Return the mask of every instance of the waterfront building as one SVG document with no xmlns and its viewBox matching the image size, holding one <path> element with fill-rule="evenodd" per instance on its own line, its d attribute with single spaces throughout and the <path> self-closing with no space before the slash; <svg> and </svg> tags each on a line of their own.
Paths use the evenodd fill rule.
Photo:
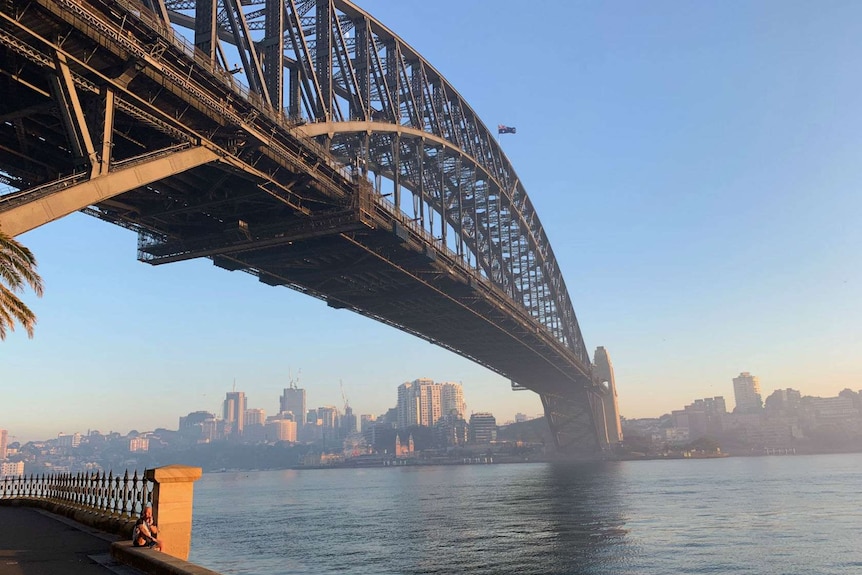
<svg viewBox="0 0 862 575">
<path fill-rule="evenodd" d="M 284 388 L 282 396 L 280 396 L 280 412 L 289 412 L 293 414 L 293 418 L 301 428 L 305 421 L 307 411 L 306 396 L 306 390 L 301 388 L 291 387 Z"/>
<path fill-rule="evenodd" d="M 246 408 L 246 398 L 244 392 L 227 392 L 224 404 L 224 412 L 223 419 L 226 425 L 226 434 L 238 435 L 242 434 L 244 427 L 244 419 Z"/>
<path fill-rule="evenodd" d="M 7 449 L 8 432 L 4 429 L 0 429 L 0 461 L 6 459 Z"/>
<path fill-rule="evenodd" d="M 734 396 L 736 405 L 733 413 L 741 414 L 748 413 L 757 413 L 761 411 L 763 405 L 759 381 L 758 377 L 752 375 L 748 372 L 742 372 L 738 377 L 733 378 Z"/>
<path fill-rule="evenodd" d="M 470 429 L 470 443 L 477 444 L 491 443 L 496 440 L 497 429 L 495 417 L 490 413 L 481 412 L 471 414 L 469 425 Z"/>
<path fill-rule="evenodd" d="M 469 438 L 469 427 L 466 421 L 452 416 L 444 416 L 435 427 L 435 441 L 437 445 L 444 446 L 458 446 L 466 444 Z"/>
</svg>

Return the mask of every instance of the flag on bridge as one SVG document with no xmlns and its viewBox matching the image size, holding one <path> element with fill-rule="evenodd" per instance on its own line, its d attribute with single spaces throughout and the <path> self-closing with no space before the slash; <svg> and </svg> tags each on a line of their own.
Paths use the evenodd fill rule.
<svg viewBox="0 0 862 575">
<path fill-rule="evenodd" d="M 516 129 L 515 127 L 511 127 L 500 124 L 499 126 L 498 124 L 498 134 L 516 134 Z"/>
</svg>

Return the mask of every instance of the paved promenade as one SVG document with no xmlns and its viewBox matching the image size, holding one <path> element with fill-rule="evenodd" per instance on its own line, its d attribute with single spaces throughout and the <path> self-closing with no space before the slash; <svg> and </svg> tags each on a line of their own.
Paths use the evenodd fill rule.
<svg viewBox="0 0 862 575">
<path fill-rule="evenodd" d="M 116 575 L 140 575 L 141 572 L 116 563 L 110 556 L 110 544 L 119 538 L 79 524 L 71 520 L 32 507 L 0 505 L 0 575 L 107 575 L 112 573 Z"/>
</svg>

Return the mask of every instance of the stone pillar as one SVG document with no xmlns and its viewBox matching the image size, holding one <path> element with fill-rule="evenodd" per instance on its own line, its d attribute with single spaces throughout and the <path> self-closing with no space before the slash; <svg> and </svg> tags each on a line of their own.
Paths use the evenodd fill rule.
<svg viewBox="0 0 862 575">
<path fill-rule="evenodd" d="M 146 478 L 154 482 L 153 493 L 153 510 L 154 520 L 159 529 L 158 537 L 162 544 L 162 551 L 174 557 L 187 560 L 190 552 L 193 504 L 193 483 L 202 476 L 202 468 L 179 465 L 171 465 L 158 468 L 146 470 Z"/>
</svg>

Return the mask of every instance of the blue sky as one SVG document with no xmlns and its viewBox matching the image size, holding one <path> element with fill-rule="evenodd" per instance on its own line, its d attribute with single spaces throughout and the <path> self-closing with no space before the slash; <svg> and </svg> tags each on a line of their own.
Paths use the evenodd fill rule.
<svg viewBox="0 0 862 575">
<path fill-rule="evenodd" d="M 789 386 L 811 395 L 832 396 L 845 387 L 862 389 L 862 225 L 862 130 L 859 25 L 862 4 L 851 2 L 541 2 L 525 12 L 523 2 L 400 2 L 368 0 L 359 3 L 424 55 L 461 92 L 488 126 L 515 125 L 519 133 L 502 137 L 502 144 L 534 203 L 557 255 L 589 349 L 604 344 L 614 361 L 623 416 L 655 417 L 701 397 L 724 395 L 732 406 L 732 378 L 743 370 L 759 375 L 764 395 Z M 136 235 L 77 213 L 18 238 L 35 252 L 47 288 L 43 299 L 25 298 L 39 317 L 35 340 L 18 330 L 0 346 L 3 385 L 0 424 L 19 440 L 50 437 L 60 433 L 176 427 L 178 416 L 199 409 L 219 411 L 226 390 L 245 390 L 250 405 L 273 413 L 290 371 L 308 391 L 309 407 L 341 403 L 339 380 L 356 412 L 377 414 L 394 405 L 397 384 L 420 377 L 462 382 L 469 410 L 494 412 L 500 421 L 542 410 L 535 394 L 509 391 L 507 381 L 448 352 L 364 318 L 284 289 L 264 286 L 246 274 L 218 270 L 207 259 L 154 268 L 136 261 Z"/>
</svg>

